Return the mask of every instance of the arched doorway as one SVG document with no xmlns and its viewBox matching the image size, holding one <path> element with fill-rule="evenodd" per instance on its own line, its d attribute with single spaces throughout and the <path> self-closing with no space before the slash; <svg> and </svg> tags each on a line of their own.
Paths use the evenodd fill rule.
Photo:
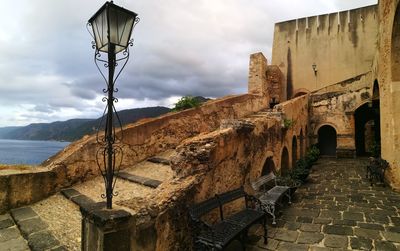
<svg viewBox="0 0 400 251">
<path fill-rule="evenodd" d="M 297 141 L 296 136 L 293 136 L 292 143 L 292 167 L 294 167 L 296 163 L 297 159 Z"/>
<path fill-rule="evenodd" d="M 275 165 L 273 160 L 272 157 L 268 157 L 265 162 L 263 166 L 263 167 L 262 171 L 261 176 L 266 175 L 274 171 L 275 171 Z"/>
<path fill-rule="evenodd" d="M 281 167 L 280 172 L 282 176 L 287 175 L 289 172 L 289 155 L 288 151 L 286 147 L 284 147 L 282 151 L 281 158 Z"/>
<path fill-rule="evenodd" d="M 400 81 L 400 4 L 399 4 L 396 10 L 396 11 L 393 24 L 392 35 L 392 44 L 391 48 L 392 54 L 391 60 L 392 72 L 392 80 L 395 81 Z"/>
<path fill-rule="evenodd" d="M 303 158 L 304 156 L 304 138 L 303 131 L 301 128 L 300 135 L 300 158 Z"/>
<path fill-rule="evenodd" d="M 320 152 L 321 155 L 330 156 L 336 156 L 337 139 L 337 135 L 336 131 L 333 127 L 328 125 L 323 125 L 325 126 L 320 127 L 318 131 L 318 145 Z"/>
<path fill-rule="evenodd" d="M 374 100 L 361 106 L 356 110 L 354 114 L 355 126 L 355 134 L 356 152 L 357 156 L 367 156 L 372 154 L 377 144 L 380 144 L 380 140 L 379 103 L 379 98 L 378 100 Z"/>
</svg>

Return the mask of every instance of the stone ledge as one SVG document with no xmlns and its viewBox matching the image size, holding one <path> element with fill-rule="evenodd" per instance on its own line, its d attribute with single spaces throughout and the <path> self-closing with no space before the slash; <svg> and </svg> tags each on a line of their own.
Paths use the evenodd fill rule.
<svg viewBox="0 0 400 251">
<path fill-rule="evenodd" d="M 157 188 L 162 182 L 160 181 L 144 177 L 135 175 L 125 172 L 119 172 L 116 176 L 123 179 L 146 186 L 153 188 Z"/>
</svg>

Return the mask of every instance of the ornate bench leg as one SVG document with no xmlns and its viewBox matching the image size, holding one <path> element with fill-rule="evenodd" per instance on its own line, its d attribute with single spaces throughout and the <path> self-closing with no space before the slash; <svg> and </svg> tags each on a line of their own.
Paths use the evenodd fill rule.
<svg viewBox="0 0 400 251">
<path fill-rule="evenodd" d="M 272 216 L 273 220 L 272 224 L 275 225 L 276 225 L 275 209 L 275 204 L 265 204 L 267 203 L 263 204 L 264 211 L 268 213 Z"/>
<path fill-rule="evenodd" d="M 290 205 L 292 203 L 291 200 L 290 189 L 288 189 L 288 190 L 285 194 L 288 198 L 288 204 Z"/>
<path fill-rule="evenodd" d="M 268 239 L 267 235 L 268 236 L 266 220 L 266 215 L 263 220 L 264 236 L 263 235 L 264 240 L 264 244 L 267 244 L 268 242 L 267 237 Z"/>
</svg>

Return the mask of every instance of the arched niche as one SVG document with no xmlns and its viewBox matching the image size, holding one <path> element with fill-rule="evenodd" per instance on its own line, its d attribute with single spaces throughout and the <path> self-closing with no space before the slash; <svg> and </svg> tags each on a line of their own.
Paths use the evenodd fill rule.
<svg viewBox="0 0 400 251">
<path fill-rule="evenodd" d="M 266 175 L 272 172 L 275 172 L 275 164 L 273 160 L 273 156 L 269 157 L 265 160 L 261 174 L 261 176 Z"/>
<path fill-rule="evenodd" d="M 329 125 L 322 125 L 318 130 L 318 146 L 321 155 L 330 156 L 336 156 L 337 138 L 337 134 L 335 128 Z"/>
<path fill-rule="evenodd" d="M 292 141 L 292 167 L 294 167 L 297 160 L 297 141 L 296 136 L 293 136 Z"/>
<path fill-rule="evenodd" d="M 288 149 L 285 147 L 283 147 L 281 155 L 281 165 L 280 172 L 282 176 L 287 175 L 289 172 L 290 171 L 289 166 L 289 156 Z"/>
</svg>

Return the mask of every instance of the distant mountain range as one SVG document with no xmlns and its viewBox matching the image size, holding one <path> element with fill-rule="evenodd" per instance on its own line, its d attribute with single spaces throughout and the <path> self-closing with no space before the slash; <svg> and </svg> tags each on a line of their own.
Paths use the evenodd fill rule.
<svg viewBox="0 0 400 251">
<path fill-rule="evenodd" d="M 20 127 L 6 127 L 0 128 L 0 139 L 6 139 L 31 140 L 45 140 L 68 141 L 74 141 L 86 135 L 95 133 L 98 126 L 101 120 L 101 117 L 97 119 L 73 119 L 65 121 L 60 121 L 49 123 L 35 123 Z M 138 108 L 118 111 L 118 115 L 123 125 L 136 122 L 137 121 L 144 118 L 149 118 L 156 117 L 169 112 L 171 109 L 164 107 L 148 107 L 146 108 Z"/>
<path fill-rule="evenodd" d="M 15 126 L 9 127 L 0 127 L 0 139 L 32 140 L 44 140 L 67 141 L 71 142 L 80 139 L 85 135 L 89 135 L 95 133 L 101 121 L 102 117 L 95 119 L 73 119 L 65 121 L 60 121 L 49 123 L 35 123 L 20 127 Z M 118 111 L 118 115 L 121 121 L 122 125 L 133 123 L 141 119 L 157 117 L 171 111 L 171 109 L 166 107 L 156 106 L 158 107 L 137 108 Z M 197 96 L 195 97 L 201 104 L 209 100 L 209 98 L 205 98 L 201 96 Z M 116 119 L 114 119 L 114 124 L 117 125 Z"/>
</svg>

